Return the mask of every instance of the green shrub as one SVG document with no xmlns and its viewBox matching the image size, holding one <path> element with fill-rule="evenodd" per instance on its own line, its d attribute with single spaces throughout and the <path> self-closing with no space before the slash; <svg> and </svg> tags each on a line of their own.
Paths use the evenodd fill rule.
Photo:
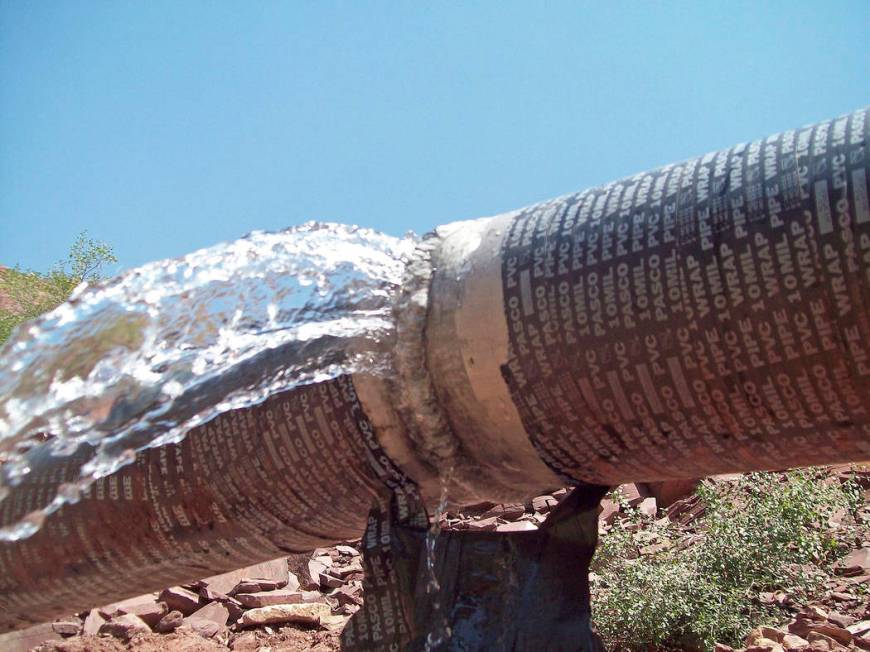
<svg viewBox="0 0 870 652">
<path fill-rule="evenodd" d="M 595 623 L 610 650 L 711 650 L 715 641 L 738 645 L 752 627 L 781 620 L 784 614 L 758 600 L 758 592 L 785 589 L 798 596 L 816 588 L 821 580 L 820 567 L 832 562 L 842 551 L 826 528 L 828 519 L 837 510 L 856 510 L 855 487 L 820 482 L 811 471 L 797 471 L 786 474 L 750 474 L 733 483 L 704 483 L 697 492 L 706 509 L 704 519 L 693 524 L 698 532 L 683 532 L 671 524 L 643 523 L 636 512 L 603 536 L 593 566 L 593 614 Z M 652 543 L 664 550 L 640 556 L 639 549 Z M 686 541 L 686 536 L 699 539 L 693 542 Z"/>
<path fill-rule="evenodd" d="M 84 281 L 93 282 L 103 279 L 102 270 L 105 265 L 118 262 L 110 245 L 90 238 L 86 231 L 80 233 L 70 249 L 67 259 L 57 264 L 46 274 L 14 267 L 0 270 L 0 346 L 8 339 L 17 326 L 55 308 L 68 298 L 77 285 Z"/>
</svg>

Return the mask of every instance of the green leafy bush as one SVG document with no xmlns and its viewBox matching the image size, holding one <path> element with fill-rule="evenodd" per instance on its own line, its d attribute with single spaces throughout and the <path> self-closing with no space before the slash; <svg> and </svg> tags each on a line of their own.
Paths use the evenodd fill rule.
<svg viewBox="0 0 870 652">
<path fill-rule="evenodd" d="M 706 508 L 704 519 L 695 523 L 696 532 L 686 532 L 667 522 L 643 522 L 636 512 L 603 536 L 593 566 L 593 617 L 600 633 L 611 650 L 705 650 L 720 642 L 738 645 L 752 627 L 781 620 L 784 614 L 757 599 L 759 592 L 785 589 L 798 596 L 819 586 L 822 568 L 843 552 L 826 528 L 829 517 L 839 510 L 854 511 L 857 500 L 853 486 L 820 482 L 811 471 L 796 471 L 786 474 L 750 474 L 733 483 L 704 483 L 699 490 L 699 498 Z M 640 555 L 640 550 L 652 543 L 656 552 Z"/>
<path fill-rule="evenodd" d="M 55 308 L 66 300 L 77 286 L 84 281 L 93 282 L 101 280 L 103 265 L 118 262 L 110 245 L 90 238 L 86 232 L 81 232 L 71 247 L 67 259 L 58 263 L 46 274 L 17 268 L 0 270 L 0 344 L 6 341 L 17 326 Z"/>
</svg>

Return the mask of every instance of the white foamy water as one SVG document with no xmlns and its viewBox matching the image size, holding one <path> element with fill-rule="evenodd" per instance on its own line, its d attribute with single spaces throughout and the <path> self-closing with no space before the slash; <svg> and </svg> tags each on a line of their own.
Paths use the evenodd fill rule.
<svg viewBox="0 0 870 652">
<path fill-rule="evenodd" d="M 137 450 L 178 440 L 191 428 L 231 409 L 257 404 L 275 392 L 361 370 L 376 374 L 387 369 L 387 344 L 395 331 L 391 305 L 401 280 L 405 262 L 415 245 L 414 239 L 398 239 L 361 228 L 333 224 L 310 223 L 280 232 L 255 232 L 239 240 L 200 250 L 184 257 L 147 264 L 92 288 L 80 287 L 65 305 L 20 328 L 0 352 L 0 450 L 10 458 L 0 473 L 0 500 L 29 472 L 23 454 L 46 432 L 56 455 L 69 455 L 84 441 L 97 447 L 93 458 L 83 463 L 78 484 L 62 485 L 53 502 L 19 522 L 0 528 L 0 540 L 17 540 L 35 532 L 47 514 L 77 497 L 78 489 L 130 461 Z"/>
</svg>

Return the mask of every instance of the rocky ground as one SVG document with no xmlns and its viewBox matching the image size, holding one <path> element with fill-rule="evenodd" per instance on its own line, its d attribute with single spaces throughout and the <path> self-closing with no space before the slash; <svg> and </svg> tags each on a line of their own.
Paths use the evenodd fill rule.
<svg viewBox="0 0 870 652">
<path fill-rule="evenodd" d="M 99 608 L 0 638 L 0 651 L 37 650 L 41 652 L 111 652 L 124 650 L 192 652 L 224 650 L 269 652 L 306 650 L 324 652 L 340 649 L 338 636 L 346 621 L 362 605 L 362 565 L 355 541 L 301 555 L 280 559 Z M 759 600 L 778 604 L 793 615 L 790 622 L 777 628 L 762 627 L 753 631 L 745 642 L 744 652 L 783 652 L 793 650 L 870 650 L 870 609 L 865 598 L 870 577 L 870 540 L 852 541 L 853 550 L 833 568 L 820 595 L 798 600 L 784 591 L 759 595 Z M 692 483 L 655 485 L 626 485 L 621 488 L 622 501 L 604 499 L 598 524 L 604 534 L 632 510 L 645 514 L 649 522 L 666 519 L 685 529 L 685 545 L 692 545 L 695 521 L 704 515 L 696 496 L 690 496 Z M 519 531 L 536 529 L 567 492 L 563 490 L 539 497 L 524 505 L 478 505 L 460 514 L 448 512 L 441 517 L 443 527 L 473 530 Z M 639 555 L 657 553 L 656 541 L 646 542 L 642 525 L 637 530 Z M 864 503 L 870 506 L 870 473 Z M 716 652 L 726 652 L 733 649 L 719 644 Z"/>
</svg>

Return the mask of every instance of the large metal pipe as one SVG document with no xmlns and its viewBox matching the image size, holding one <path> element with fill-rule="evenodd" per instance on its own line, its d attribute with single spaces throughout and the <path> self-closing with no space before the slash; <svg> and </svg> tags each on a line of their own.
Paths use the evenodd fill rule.
<svg viewBox="0 0 870 652">
<path fill-rule="evenodd" d="M 450 475 L 450 501 L 519 500 L 562 483 L 618 483 L 870 459 L 870 322 L 870 209 L 868 205 L 868 114 L 867 109 L 497 217 L 448 225 L 420 244 L 397 302 L 393 378 L 356 376 L 291 390 L 254 408 L 228 413 L 189 433 L 183 443 L 140 452 L 133 464 L 96 483 L 78 503 L 58 509 L 30 539 L 0 545 L 0 626 L 13 628 L 137 593 L 362 534 L 371 502 L 391 496 L 400 510 L 437 500 L 442 475 Z M 36 450 L 30 475 L 0 506 L 5 525 L 43 503 L 71 466 Z"/>
<path fill-rule="evenodd" d="M 427 329 L 428 363 L 439 398 L 461 449 L 468 482 L 484 473 L 513 485 L 534 462 L 518 452 L 529 437 L 546 465 L 565 479 L 610 484 L 628 481 L 694 477 L 725 472 L 791 467 L 870 458 L 870 211 L 868 207 L 868 114 L 865 110 L 710 154 L 491 219 L 441 228 Z"/>
</svg>

